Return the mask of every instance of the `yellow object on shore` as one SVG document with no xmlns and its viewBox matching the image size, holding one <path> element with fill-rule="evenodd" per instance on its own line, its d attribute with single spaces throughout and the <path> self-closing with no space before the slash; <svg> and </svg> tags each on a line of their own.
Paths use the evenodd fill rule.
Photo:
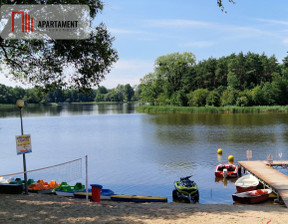
<svg viewBox="0 0 288 224">
<path fill-rule="evenodd" d="M 221 148 L 219 148 L 217 152 L 217 154 L 218 154 L 222 155 L 222 151 L 223 152 Z"/>
<path fill-rule="evenodd" d="M 234 156 L 233 155 L 229 155 L 228 158 L 228 162 L 230 163 L 234 163 Z"/>
</svg>

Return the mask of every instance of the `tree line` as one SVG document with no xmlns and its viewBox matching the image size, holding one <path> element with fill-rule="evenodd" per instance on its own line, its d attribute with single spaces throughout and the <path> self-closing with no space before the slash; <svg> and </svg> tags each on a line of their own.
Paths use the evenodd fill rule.
<svg viewBox="0 0 288 224">
<path fill-rule="evenodd" d="M 268 105 L 288 105 L 288 57 L 284 58 L 283 63 L 278 63 L 275 56 L 268 57 L 264 54 L 258 54 L 249 52 L 245 54 L 242 52 L 238 54 L 233 54 L 217 59 L 212 57 L 208 59 L 196 63 L 196 58 L 194 54 L 190 52 L 184 52 L 183 54 L 175 53 L 161 56 L 156 59 L 154 72 L 148 74 L 140 80 L 139 88 L 141 93 L 140 97 L 142 101 L 148 102 L 152 105 L 194 106 L 204 106 L 208 105 L 215 106 L 226 106 L 230 105 L 241 106 Z"/>
<path fill-rule="evenodd" d="M 88 91 L 82 92 L 76 89 L 72 89 L 62 90 L 60 89 L 47 92 L 45 89 L 39 88 L 34 87 L 34 88 L 25 89 L 21 87 L 11 87 L 0 84 L 0 104 L 15 104 L 18 99 L 23 99 L 27 103 L 41 104 L 54 103 L 60 103 L 67 102 L 65 103 L 78 102 L 103 102 L 101 101 L 110 102 L 128 102 L 138 100 L 137 92 L 137 88 L 133 89 L 130 84 L 122 85 L 119 84 L 116 88 L 110 89 L 101 86 L 97 89 L 92 89 Z"/>
<path fill-rule="evenodd" d="M 24 89 L 20 87 L 10 87 L 0 84 L 0 104 L 14 104 L 18 99 L 22 99 L 29 103 L 54 103 L 65 102 L 69 103 L 74 102 L 123 102 L 138 101 L 147 102 L 152 105 L 193 106 L 237 106 L 274 105 L 288 105 L 288 57 L 284 58 L 283 63 L 278 63 L 275 56 L 268 57 L 264 54 L 246 53 L 233 54 L 219 58 L 211 58 L 196 63 L 196 58 L 194 54 L 190 52 L 183 53 L 175 53 L 161 56 L 156 59 L 154 71 L 144 76 L 140 81 L 140 85 L 132 87 L 130 84 L 122 85 L 119 84 L 116 88 L 108 89 L 103 86 L 83 92 L 76 89 L 68 89 L 64 90 L 58 89 L 48 92 L 44 89 L 35 87 L 28 89 Z"/>
</svg>

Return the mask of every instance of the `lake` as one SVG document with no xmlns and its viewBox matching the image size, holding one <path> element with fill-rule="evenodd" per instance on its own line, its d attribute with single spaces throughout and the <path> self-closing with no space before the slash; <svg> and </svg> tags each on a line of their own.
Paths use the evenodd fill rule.
<svg viewBox="0 0 288 224">
<path fill-rule="evenodd" d="M 83 157 L 82 172 L 84 177 L 73 180 L 73 173 L 70 183 L 80 182 L 85 183 L 84 165 L 84 156 L 88 155 L 88 175 L 90 184 L 101 184 L 105 188 L 109 188 L 118 194 L 163 196 L 172 201 L 173 182 L 181 177 L 192 175 L 192 179 L 198 184 L 201 204 L 233 204 L 232 195 L 235 191 L 234 179 L 226 181 L 215 178 L 214 169 L 219 162 L 227 162 L 229 155 L 233 155 L 236 163 L 241 160 L 246 160 L 246 149 L 252 149 L 252 160 L 266 160 L 269 154 L 273 155 L 276 161 L 278 153 L 282 152 L 282 160 L 288 160 L 288 114 L 282 113 L 240 114 L 211 114 L 207 113 L 185 114 L 154 114 L 136 113 L 137 104 L 115 104 L 91 105 L 80 104 L 76 105 L 44 106 L 30 106 L 23 108 L 23 122 L 25 134 L 31 134 L 32 146 L 32 153 L 26 154 L 27 170 L 32 170 L 61 163 Z M 0 134 L 1 150 L 0 165 L 1 175 L 23 171 L 22 155 L 16 156 L 16 149 L 15 136 L 20 134 L 20 123 L 19 112 L 16 108 L 0 109 Z M 223 148 L 223 154 L 220 158 L 217 153 L 218 148 Z M 49 174 L 43 171 L 42 178 L 47 181 Z M 28 178 L 37 178 L 36 173 L 28 173 Z M 69 172 L 68 167 L 65 176 Z"/>
</svg>

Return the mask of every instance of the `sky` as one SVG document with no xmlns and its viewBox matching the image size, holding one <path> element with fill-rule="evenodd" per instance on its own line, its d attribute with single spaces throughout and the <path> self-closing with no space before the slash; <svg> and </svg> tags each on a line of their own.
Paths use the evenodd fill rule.
<svg viewBox="0 0 288 224">
<path fill-rule="evenodd" d="M 115 37 L 113 47 L 118 51 L 119 59 L 113 66 L 110 73 L 106 75 L 106 79 L 100 84 L 110 89 L 115 87 L 119 84 L 130 84 L 131 86 L 139 84 L 141 79 L 147 74 L 154 71 L 154 62 L 160 56 L 177 52 L 182 53 L 187 51 L 194 53 L 198 62 L 212 57 L 217 58 L 235 53 L 243 52 L 264 53 L 269 57 L 273 55 L 281 62 L 288 54 L 288 0 L 271 1 L 267 0 L 235 0 L 236 4 L 232 4 L 224 0 L 225 14 L 217 5 L 217 0 L 104 0 L 104 11 L 95 18 L 94 24 L 104 23 L 111 35 Z M 20 85 L 5 78 L 2 73 L 0 77 L 0 83 L 12 86 Z"/>
</svg>

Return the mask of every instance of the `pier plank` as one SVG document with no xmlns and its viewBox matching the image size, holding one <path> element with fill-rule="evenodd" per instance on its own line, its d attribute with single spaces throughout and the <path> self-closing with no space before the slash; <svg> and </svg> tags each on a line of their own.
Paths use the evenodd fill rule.
<svg viewBox="0 0 288 224">
<path fill-rule="evenodd" d="M 270 165 L 266 162 L 268 161 L 238 161 L 239 165 L 247 170 L 251 173 L 253 174 L 264 182 L 272 188 L 277 191 L 287 208 L 288 208 L 288 176 L 272 168 L 274 166 L 286 166 L 288 165 L 288 161 L 273 161 L 273 162 L 270 167 Z"/>
</svg>

